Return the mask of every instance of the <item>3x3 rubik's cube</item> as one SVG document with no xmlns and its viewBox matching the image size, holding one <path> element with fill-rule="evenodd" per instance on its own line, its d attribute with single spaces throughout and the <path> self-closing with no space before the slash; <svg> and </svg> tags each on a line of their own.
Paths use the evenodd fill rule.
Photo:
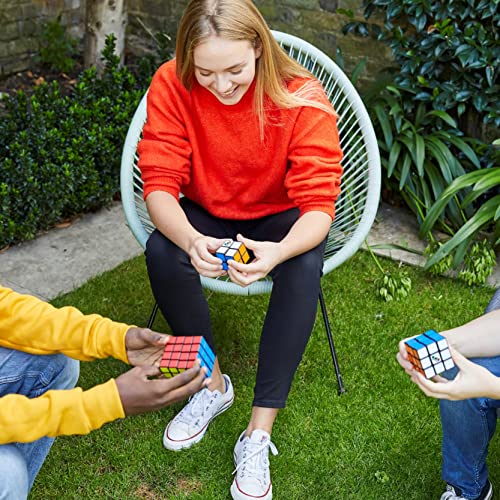
<svg viewBox="0 0 500 500">
<path fill-rule="evenodd" d="M 430 378 L 447 370 L 455 366 L 446 339 L 441 335 L 433 330 L 430 330 L 409 340 L 405 341 L 408 358 L 415 368 L 427 378 Z"/>
<path fill-rule="evenodd" d="M 245 246 L 242 242 L 235 241 L 231 239 L 228 239 L 222 244 L 216 252 L 215 256 L 221 259 L 224 270 L 228 271 L 228 261 L 233 260 L 243 263 L 247 263 L 250 259 L 249 253 Z"/>
<path fill-rule="evenodd" d="M 198 358 L 201 362 L 201 367 L 206 367 L 207 371 L 206 376 L 209 377 L 212 372 L 215 360 L 215 356 L 212 350 L 206 341 L 203 336 L 171 336 L 165 347 L 159 368 L 165 377 L 170 378 L 192 367 Z"/>
</svg>

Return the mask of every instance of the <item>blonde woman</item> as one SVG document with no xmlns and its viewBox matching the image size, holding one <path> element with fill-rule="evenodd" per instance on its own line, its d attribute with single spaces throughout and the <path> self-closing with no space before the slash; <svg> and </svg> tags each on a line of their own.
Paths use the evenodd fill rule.
<svg viewBox="0 0 500 500">
<path fill-rule="evenodd" d="M 335 213 L 334 203 L 340 191 L 341 155 L 335 114 L 319 83 L 304 68 L 283 53 L 255 5 L 249 0 L 196 0 L 188 3 L 178 30 L 175 60 L 165 63 L 154 76 L 148 95 L 147 118 L 139 150 L 146 205 L 156 228 L 146 246 L 146 260 L 153 293 L 174 335 L 203 335 L 216 353 L 207 303 L 198 276 L 215 277 L 227 274 L 232 281 L 244 287 L 268 275 L 273 278 L 273 289 L 262 330 L 254 396 L 249 423 L 236 443 L 234 455 L 237 471 L 230 491 L 234 499 L 272 499 L 268 452 L 278 453 L 270 437 L 279 408 L 284 408 L 292 381 L 311 333 L 315 318 L 326 237 Z M 189 447 L 202 439 L 211 420 L 233 404 L 234 392 L 230 377 L 223 375 L 217 357 L 210 385 L 195 396 L 166 427 L 163 442 L 166 448 L 176 450 Z M 228 238 L 243 242 L 255 257 L 247 264 L 230 261 L 227 272 L 213 252 Z"/>
</svg>

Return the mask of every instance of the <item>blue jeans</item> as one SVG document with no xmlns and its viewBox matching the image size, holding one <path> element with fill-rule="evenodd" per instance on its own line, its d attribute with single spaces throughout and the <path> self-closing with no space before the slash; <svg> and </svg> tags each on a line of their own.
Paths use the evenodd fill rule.
<svg viewBox="0 0 500 500">
<path fill-rule="evenodd" d="M 467 499 L 474 499 L 479 496 L 488 479 L 488 470 L 486 462 L 488 447 L 496 428 L 497 415 L 496 411 L 500 406 L 500 400 L 494 400 L 486 398 L 480 398 L 460 401 L 440 400 L 440 410 L 443 434 L 442 441 L 442 454 L 443 458 L 442 477 L 447 483 L 459 488 L 462 492 L 462 496 Z M 496 376 L 500 376 L 500 356 L 488 358 L 478 358 L 471 360 L 486 368 Z M 500 308 L 500 289 L 498 289 L 485 312 Z M 454 369 L 446 373 L 447 377 L 453 378 L 458 370 Z"/>
<path fill-rule="evenodd" d="M 79 372 L 79 362 L 61 354 L 51 355 L 33 355 L 0 347 L 0 398 L 9 394 L 18 394 L 34 399 L 49 390 L 60 390 L 73 388 L 78 380 Z M 44 437 L 31 443 L 13 443 L 0 445 L 0 500 L 18 500 L 26 498 L 54 440 L 53 438 Z"/>
</svg>

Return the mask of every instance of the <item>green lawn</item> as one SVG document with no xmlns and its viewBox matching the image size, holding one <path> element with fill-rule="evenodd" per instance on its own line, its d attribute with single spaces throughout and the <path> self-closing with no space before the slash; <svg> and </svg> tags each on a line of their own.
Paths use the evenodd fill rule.
<svg viewBox="0 0 500 500">
<path fill-rule="evenodd" d="M 395 360 L 398 340 L 430 328 L 438 330 L 458 325 L 481 314 L 493 292 L 488 288 L 469 288 L 459 281 L 432 278 L 419 269 L 407 268 L 413 282 L 412 292 L 406 301 L 386 303 L 376 296 L 373 285 L 378 270 L 367 253 L 359 252 L 354 258 L 322 280 L 347 393 L 339 398 L 324 328 L 319 314 L 312 337 L 296 376 L 287 407 L 278 417 L 272 436 L 280 455 L 271 458 L 274 498 L 290 500 L 358 499 L 427 500 L 439 497 L 443 489 L 440 473 L 440 431 L 438 402 L 427 398 L 410 382 Z M 247 423 L 252 398 L 260 327 L 266 310 L 267 296 L 246 298 L 214 294 L 209 299 L 222 369 L 232 377 L 236 393 L 235 405 L 213 422 L 203 441 L 189 450 L 177 453 L 165 451 L 161 443 L 164 426 L 182 405 L 111 423 L 89 435 L 58 438 L 32 490 L 32 499 L 65 498 L 228 499 L 233 475 L 232 451 L 235 441 Z M 88 313 L 97 312 L 120 321 L 144 325 L 153 304 L 143 258 L 138 257 L 91 281 L 79 289 L 54 301 L 57 306 L 71 304 Z M 123 363 L 112 359 L 82 364 L 80 384 L 84 389 L 103 382 L 127 369 Z M 500 486 L 500 453 L 496 438 L 489 456 L 491 481 Z M 162 317 L 158 318 L 155 328 L 160 331 L 168 331 Z M 383 261 L 386 267 L 395 270 L 397 263 Z"/>
</svg>

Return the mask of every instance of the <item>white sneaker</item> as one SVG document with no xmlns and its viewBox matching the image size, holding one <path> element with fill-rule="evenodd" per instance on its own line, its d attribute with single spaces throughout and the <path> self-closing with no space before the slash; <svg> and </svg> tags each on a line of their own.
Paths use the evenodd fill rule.
<svg viewBox="0 0 500 500">
<path fill-rule="evenodd" d="M 243 431 L 234 448 L 234 460 L 236 468 L 233 474 L 236 474 L 230 490 L 233 500 L 240 500 L 256 499 L 260 500 L 272 500 L 272 485 L 270 477 L 269 462 L 269 449 L 274 456 L 278 454 L 276 447 L 271 441 L 268 433 L 259 429 L 255 429 L 249 438 Z"/>
<path fill-rule="evenodd" d="M 449 484 L 447 484 L 446 490 L 439 499 L 442 500 L 467 500 L 462 495 L 461 490 Z M 475 500 L 490 500 L 493 496 L 493 491 L 491 482 L 488 480 L 486 484 L 482 489 L 480 495 Z"/>
<path fill-rule="evenodd" d="M 165 430 L 163 438 L 163 444 L 165 448 L 176 451 L 189 447 L 201 440 L 207 430 L 209 423 L 217 416 L 226 410 L 233 404 L 234 398 L 234 390 L 230 379 L 227 375 L 223 375 L 226 385 L 226 392 L 222 394 L 219 390 L 210 391 L 207 387 L 201 390 L 190 398 L 187 405 L 170 421 Z"/>
</svg>

